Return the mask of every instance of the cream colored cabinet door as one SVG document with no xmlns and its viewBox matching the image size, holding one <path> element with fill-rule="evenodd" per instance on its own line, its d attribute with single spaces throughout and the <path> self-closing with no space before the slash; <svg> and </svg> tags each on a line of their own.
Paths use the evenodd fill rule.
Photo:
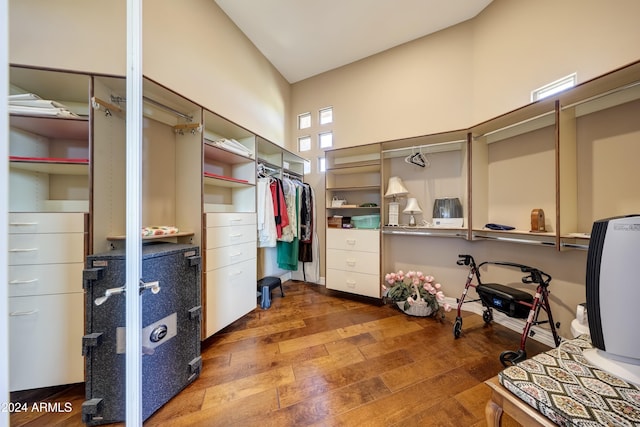
<svg viewBox="0 0 640 427">
<path fill-rule="evenodd" d="M 83 301 L 84 293 L 73 293 L 69 294 L 45 295 L 9 298 L 10 362 L 10 375 L 9 382 L 11 391 L 31 389 L 84 381 L 84 362 L 81 347 L 84 325 Z"/>
<path fill-rule="evenodd" d="M 206 337 L 210 336 L 256 308 L 257 303 L 256 290 L 256 259 L 252 259 L 211 271 L 206 272 Z"/>
</svg>

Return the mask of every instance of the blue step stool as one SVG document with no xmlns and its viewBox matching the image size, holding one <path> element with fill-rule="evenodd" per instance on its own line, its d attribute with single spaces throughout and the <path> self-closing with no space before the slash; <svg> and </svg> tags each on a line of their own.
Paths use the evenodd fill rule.
<svg viewBox="0 0 640 427">
<path fill-rule="evenodd" d="M 270 308 L 271 304 L 271 291 L 273 288 L 280 287 L 282 297 L 285 296 L 283 291 L 281 279 L 275 277 L 267 276 L 257 281 L 257 287 L 261 294 L 261 308 L 266 309 Z"/>
</svg>

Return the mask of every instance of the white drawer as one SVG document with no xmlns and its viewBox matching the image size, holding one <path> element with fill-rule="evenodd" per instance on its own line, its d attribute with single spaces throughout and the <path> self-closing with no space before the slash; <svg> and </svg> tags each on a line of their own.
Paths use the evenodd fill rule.
<svg viewBox="0 0 640 427">
<path fill-rule="evenodd" d="M 227 226 L 236 225 L 234 226 L 256 224 L 256 213 L 229 213 L 225 212 L 223 213 L 206 213 L 206 227 L 214 227 Z"/>
<path fill-rule="evenodd" d="M 34 233 L 56 233 L 79 232 L 84 232 L 84 213 L 52 213 L 9 213 L 9 234 Z"/>
<path fill-rule="evenodd" d="M 255 264 L 257 255 L 257 246 L 256 242 L 253 242 L 220 248 L 208 249 L 206 251 L 206 271 L 208 271 L 234 264 L 251 259 Z"/>
<path fill-rule="evenodd" d="M 9 265 L 47 264 L 62 263 L 84 263 L 84 233 L 63 233 L 61 234 L 15 234 L 9 235 Z"/>
<path fill-rule="evenodd" d="M 378 274 L 366 274 L 354 272 L 349 272 L 327 268 L 326 279 L 326 288 L 377 298 L 380 298 L 381 286 Z"/>
<path fill-rule="evenodd" d="M 327 229 L 326 244 L 328 248 L 334 249 L 353 250 L 379 253 L 380 239 L 379 230 L 366 230 L 344 229 Z"/>
<path fill-rule="evenodd" d="M 10 297 L 23 296 L 53 294 L 59 294 L 75 292 L 83 292 L 82 283 L 82 274 L 84 265 L 81 263 L 61 264 L 25 265 L 17 265 L 9 266 L 8 271 L 8 288 Z"/>
<path fill-rule="evenodd" d="M 9 313 L 10 391 L 14 391 L 81 382 L 84 381 L 84 361 L 81 351 L 81 347 L 84 325 L 84 317 L 83 308 L 84 294 L 80 292 L 71 294 L 18 297 L 9 298 Z"/>
<path fill-rule="evenodd" d="M 206 337 L 210 336 L 256 308 L 257 302 L 257 269 L 255 260 L 250 260 L 212 271 L 206 272 Z"/>
<path fill-rule="evenodd" d="M 241 225 L 243 226 L 211 227 L 206 229 L 206 248 L 209 249 L 223 247 L 242 243 L 257 242 L 257 230 L 255 225 Z"/>
<path fill-rule="evenodd" d="M 350 271 L 370 274 L 379 272 L 379 268 L 380 258 L 378 253 L 372 252 L 350 251 L 335 249 L 327 249 L 327 268 L 329 268 L 346 271 Z"/>
</svg>

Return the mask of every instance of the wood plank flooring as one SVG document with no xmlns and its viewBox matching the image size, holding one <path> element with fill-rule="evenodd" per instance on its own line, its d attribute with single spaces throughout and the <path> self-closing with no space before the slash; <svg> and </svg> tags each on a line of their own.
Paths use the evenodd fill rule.
<svg viewBox="0 0 640 427">
<path fill-rule="evenodd" d="M 391 305 L 380 306 L 342 297 L 317 285 L 290 281 L 284 284 L 285 298 L 280 297 L 279 289 L 273 291 L 271 309 L 264 310 L 258 308 L 202 344 L 203 369 L 200 377 L 148 419 L 144 426 L 415 426 L 485 426 L 484 407 L 491 391 L 482 383 L 502 370 L 498 355 L 504 350 L 518 350 L 521 335 L 496 324 L 485 325 L 480 316 L 465 312 L 462 336 L 455 340 L 452 331 L 455 312 L 447 313 L 445 320 L 407 316 Z M 83 383 L 64 388 L 45 400 L 51 402 L 70 402 L 73 410 L 68 413 L 32 412 L 11 414 L 11 426 L 84 426 L 81 420 L 81 404 L 85 400 Z M 526 345 L 529 357 L 549 348 L 529 338 Z M 512 420 L 505 419 L 505 425 L 515 425 Z"/>
</svg>

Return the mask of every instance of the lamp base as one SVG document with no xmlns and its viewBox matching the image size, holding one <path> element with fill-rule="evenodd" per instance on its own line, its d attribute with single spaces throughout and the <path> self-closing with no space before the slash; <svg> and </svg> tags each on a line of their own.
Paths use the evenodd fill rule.
<svg viewBox="0 0 640 427">
<path fill-rule="evenodd" d="M 399 203 L 397 202 L 390 202 L 389 204 L 388 215 L 388 225 L 391 226 L 397 226 L 400 224 L 398 223 L 399 217 Z"/>
</svg>

